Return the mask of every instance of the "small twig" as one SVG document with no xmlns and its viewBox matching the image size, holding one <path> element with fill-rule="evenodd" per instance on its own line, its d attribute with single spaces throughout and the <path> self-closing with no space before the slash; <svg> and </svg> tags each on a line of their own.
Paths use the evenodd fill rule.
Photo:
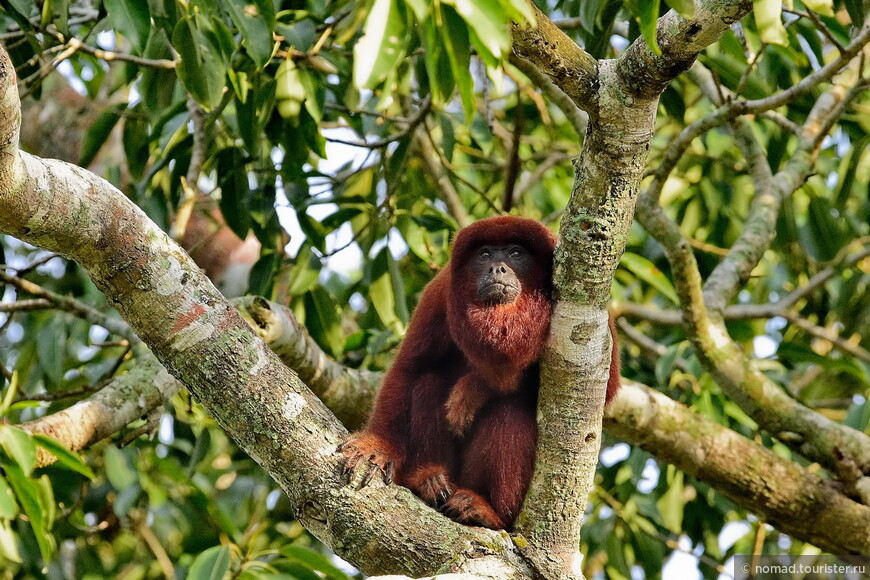
<svg viewBox="0 0 870 580">
<path fill-rule="evenodd" d="M 138 338 L 129 326 L 121 320 L 114 319 L 98 311 L 92 307 L 77 300 L 51 292 L 39 285 L 24 279 L 0 271 L 0 281 L 13 286 L 36 297 L 49 300 L 59 308 L 75 315 L 93 324 L 101 326 L 110 332 L 123 337 L 132 342 L 138 342 Z"/>
<path fill-rule="evenodd" d="M 766 46 L 765 42 L 761 44 L 758 51 L 754 54 L 752 59 L 744 70 L 734 92 L 737 95 L 741 95 L 749 76 L 763 53 Z M 724 96 L 722 100 L 724 101 Z"/>
<path fill-rule="evenodd" d="M 49 300 L 42 298 L 37 299 L 23 300 L 8 303 L 0 303 L 0 312 L 6 313 L 13 312 L 20 312 L 42 310 L 54 308 L 54 304 Z"/>
<path fill-rule="evenodd" d="M 431 106 L 431 96 L 427 95 L 414 117 L 409 120 L 407 126 L 395 134 L 370 143 L 363 141 L 352 141 L 328 136 L 324 136 L 327 141 L 357 147 L 371 149 L 371 150 L 380 149 L 392 143 L 404 138 L 414 131 L 418 125 L 422 123 Z"/>
<path fill-rule="evenodd" d="M 103 382 L 91 385 L 91 384 L 63 391 L 49 392 L 29 394 L 18 397 L 17 401 L 35 401 L 52 402 L 75 397 L 82 395 L 91 394 L 99 391 L 108 383 Z"/>
<path fill-rule="evenodd" d="M 508 152 L 502 203 L 502 211 L 509 213 L 513 205 L 517 177 L 519 173 L 521 161 L 519 155 L 520 140 L 522 133 L 522 101 L 519 87 L 516 93 L 517 99 L 514 109 L 514 122 L 512 138 L 510 144 L 510 148 Z"/>
<path fill-rule="evenodd" d="M 806 18 L 812 21 L 817 30 L 819 30 L 826 39 L 842 53 L 845 49 L 842 45 L 831 32 L 829 28 L 824 24 L 812 10 L 808 10 L 804 12 L 796 9 L 792 9 L 784 6 L 782 11 Z"/>
<path fill-rule="evenodd" d="M 205 122 L 205 113 L 192 97 L 188 97 L 187 102 L 187 106 L 190 116 L 192 127 L 192 134 L 193 140 L 191 156 L 186 178 L 189 187 L 193 188 L 195 191 L 199 189 L 197 186 L 203 165 L 206 159 L 205 132 L 204 128 Z"/>
<path fill-rule="evenodd" d="M 73 52 L 80 51 L 106 61 L 117 61 L 128 62 L 141 66 L 152 68 L 159 68 L 171 70 L 176 68 L 177 64 L 174 60 L 158 59 L 148 59 L 125 53 L 104 50 L 87 45 L 78 39 L 74 37 L 67 40 L 67 45 L 71 48 Z"/>
<path fill-rule="evenodd" d="M 870 363 L 870 354 L 867 350 L 844 339 L 839 336 L 831 329 L 824 328 L 814 324 L 805 318 L 789 312 L 790 313 L 783 313 L 783 317 L 795 326 L 803 330 L 814 337 L 822 339 L 831 343 L 839 350 L 848 354 L 865 362 Z"/>
<path fill-rule="evenodd" d="M 2 361 L 0 361 L 0 372 L 7 381 L 11 383 L 13 377 L 13 373 L 4 365 Z"/>
<path fill-rule="evenodd" d="M 568 161 L 576 157 L 576 153 L 572 153 L 556 152 L 546 157 L 535 169 L 528 178 L 523 180 L 517 187 L 514 196 L 516 199 L 521 199 L 525 193 L 535 185 L 538 184 L 545 173 L 560 163 Z"/>
<path fill-rule="evenodd" d="M 40 266 L 45 264 L 55 258 L 60 257 L 56 254 L 47 254 L 24 267 L 16 270 L 20 278 L 25 276 Z"/>
</svg>

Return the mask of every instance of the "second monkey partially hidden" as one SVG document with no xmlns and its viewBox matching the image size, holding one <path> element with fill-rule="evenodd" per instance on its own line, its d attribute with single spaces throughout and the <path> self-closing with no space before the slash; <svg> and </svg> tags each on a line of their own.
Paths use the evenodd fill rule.
<svg viewBox="0 0 870 580">
<path fill-rule="evenodd" d="M 536 409 L 539 381 L 538 358 L 549 330 L 552 302 L 552 261 L 556 238 L 546 227 L 533 220 L 515 217 L 497 217 L 478 221 L 457 233 L 450 263 L 426 286 L 394 362 L 387 374 L 364 432 L 353 435 L 341 446 L 347 473 L 367 468 L 366 478 L 380 471 L 387 482 L 394 481 L 409 488 L 424 501 L 460 523 L 511 530 L 532 475 L 537 435 Z M 618 349 L 612 319 L 610 325 L 613 345 L 606 400 L 609 404 L 620 386 Z"/>
</svg>

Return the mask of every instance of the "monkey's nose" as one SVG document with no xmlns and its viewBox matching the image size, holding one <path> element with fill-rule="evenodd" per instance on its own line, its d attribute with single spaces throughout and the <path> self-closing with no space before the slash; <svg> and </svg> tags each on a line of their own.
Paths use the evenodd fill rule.
<svg viewBox="0 0 870 580">
<path fill-rule="evenodd" d="M 500 262 L 491 266 L 489 270 L 491 274 L 503 274 L 507 273 L 507 268 L 504 263 Z"/>
</svg>

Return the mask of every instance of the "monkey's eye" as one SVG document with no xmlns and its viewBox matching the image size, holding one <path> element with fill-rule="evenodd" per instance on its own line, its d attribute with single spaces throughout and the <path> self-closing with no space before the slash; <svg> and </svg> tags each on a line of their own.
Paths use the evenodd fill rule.
<svg viewBox="0 0 870 580">
<path fill-rule="evenodd" d="M 524 251 L 523 248 L 517 247 L 512 247 L 509 253 L 509 256 L 514 259 L 518 259 L 524 255 Z"/>
<path fill-rule="evenodd" d="M 481 249 L 479 252 L 478 257 L 482 259 L 488 259 L 492 256 L 490 250 L 486 249 Z"/>
</svg>

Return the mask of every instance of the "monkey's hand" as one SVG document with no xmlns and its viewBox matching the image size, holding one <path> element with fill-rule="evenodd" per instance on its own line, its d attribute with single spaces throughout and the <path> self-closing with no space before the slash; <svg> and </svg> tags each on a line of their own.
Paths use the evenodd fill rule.
<svg viewBox="0 0 870 580">
<path fill-rule="evenodd" d="M 359 473 L 361 478 L 359 486 L 361 488 L 367 485 L 375 475 L 380 474 L 387 485 L 393 481 L 397 469 L 396 460 L 397 455 L 392 445 L 381 437 L 368 433 L 356 433 L 350 435 L 339 446 L 337 450 L 343 455 L 342 477 L 349 483 L 353 482 Z"/>
<path fill-rule="evenodd" d="M 475 492 L 467 489 L 457 489 L 441 509 L 442 513 L 453 520 L 466 525 L 475 525 L 495 529 L 504 529 L 505 525 L 503 521 L 496 513 L 488 501 Z"/>
<path fill-rule="evenodd" d="M 407 478 L 407 486 L 426 503 L 432 507 L 437 508 L 445 504 L 452 494 L 455 488 L 451 481 L 444 466 L 435 464 L 426 464 L 413 470 Z"/>
<path fill-rule="evenodd" d="M 473 373 L 469 373 L 461 378 L 453 387 L 445 405 L 446 417 L 450 431 L 459 436 L 463 436 L 473 422 L 478 412 L 485 404 L 489 400 L 490 394 L 487 388 L 483 386 Z"/>
</svg>

